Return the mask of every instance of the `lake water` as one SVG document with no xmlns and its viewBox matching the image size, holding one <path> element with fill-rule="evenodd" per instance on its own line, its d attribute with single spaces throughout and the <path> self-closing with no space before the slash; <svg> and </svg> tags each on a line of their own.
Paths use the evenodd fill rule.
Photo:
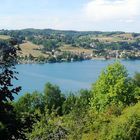
<svg viewBox="0 0 140 140">
<path fill-rule="evenodd" d="M 15 85 L 19 85 L 22 86 L 22 90 L 20 94 L 18 97 L 24 94 L 25 93 L 30 92 L 30 93 L 36 90 L 42 92 L 44 88 L 45 83 L 50 82 L 59 86 L 61 90 L 67 94 L 67 93 L 71 91 L 75 92 L 81 89 L 88 89 L 90 88 L 92 83 L 96 81 L 102 69 L 106 67 L 109 64 L 113 63 L 116 60 L 89 60 L 88 61 L 76 62 L 68 63 L 64 63 L 44 64 L 24 64 L 18 65 L 17 64 L 16 69 L 19 73 L 17 76 L 19 80 L 15 82 Z M 124 64 L 126 67 L 131 77 L 136 71 L 140 73 L 140 60 L 131 61 L 129 60 L 121 60 L 122 64 Z"/>
</svg>

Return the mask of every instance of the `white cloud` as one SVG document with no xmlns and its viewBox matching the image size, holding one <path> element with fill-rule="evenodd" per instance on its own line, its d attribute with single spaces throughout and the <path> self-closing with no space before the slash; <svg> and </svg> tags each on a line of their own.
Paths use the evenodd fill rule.
<svg viewBox="0 0 140 140">
<path fill-rule="evenodd" d="M 86 16 L 87 16 L 89 20 L 94 21 L 100 21 L 98 22 L 105 20 L 126 20 L 126 22 L 131 21 L 133 21 L 136 17 L 140 15 L 140 0 L 92 0 L 88 2 L 85 7 Z"/>
<path fill-rule="evenodd" d="M 8 3 L 9 5 L 7 9 L 7 4 L 3 4 L 2 8 L 0 10 L 0 28 L 9 29 L 33 28 L 47 28 L 77 30 L 91 30 L 114 31 L 118 30 L 122 31 L 125 31 L 140 32 L 139 26 L 140 24 L 140 0 L 85 0 L 83 4 L 78 7 L 77 5 L 77 9 L 68 9 L 64 7 L 60 8 L 57 7 L 59 6 L 54 5 L 54 1 L 59 1 L 57 0 L 52 0 L 49 6 L 49 0 L 39 0 L 41 1 L 35 0 L 36 4 L 33 5 L 33 0 L 32 0 L 31 1 L 26 8 L 26 3 L 21 4 L 23 3 L 14 4 Z M 15 1 L 17 2 L 19 0 L 6 0 L 3 2 L 8 1 Z M 42 1 L 41 5 L 40 5 L 36 3 Z M 44 4 L 43 1 L 48 1 Z M 72 3 L 76 1 L 72 0 Z M 84 1 L 82 0 L 77 0 L 80 1 Z"/>
</svg>

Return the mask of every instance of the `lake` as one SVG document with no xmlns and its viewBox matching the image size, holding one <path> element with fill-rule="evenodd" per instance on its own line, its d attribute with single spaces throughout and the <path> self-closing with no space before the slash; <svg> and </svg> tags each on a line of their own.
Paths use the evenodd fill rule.
<svg viewBox="0 0 140 140">
<path fill-rule="evenodd" d="M 89 60 L 87 61 L 77 62 L 67 63 L 39 64 L 24 64 L 18 65 L 17 64 L 16 69 L 19 73 L 17 76 L 19 80 L 18 81 L 14 81 L 15 86 L 22 86 L 22 90 L 20 94 L 18 97 L 24 94 L 25 93 L 30 92 L 30 93 L 36 90 L 42 92 L 44 88 L 45 83 L 50 82 L 54 84 L 57 84 L 60 88 L 66 94 L 70 92 L 71 91 L 75 92 L 81 89 L 88 89 L 90 88 L 92 83 L 96 81 L 99 75 L 103 68 L 104 68 L 109 64 L 113 63 L 116 60 Z M 136 71 L 140 73 L 140 60 L 130 61 L 132 60 L 121 60 L 122 64 L 124 64 L 127 69 L 130 76 L 132 76 Z"/>
</svg>

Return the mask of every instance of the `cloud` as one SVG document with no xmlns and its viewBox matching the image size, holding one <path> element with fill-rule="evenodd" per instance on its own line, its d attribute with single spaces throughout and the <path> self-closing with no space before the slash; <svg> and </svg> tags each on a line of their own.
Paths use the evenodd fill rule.
<svg viewBox="0 0 140 140">
<path fill-rule="evenodd" d="M 126 22 L 134 21 L 134 20 L 138 15 L 139 17 L 140 11 L 140 0 L 91 0 L 86 4 L 84 9 L 87 17 L 88 17 L 89 20 L 94 21 L 98 21 L 113 20 L 126 20 Z"/>
<path fill-rule="evenodd" d="M 75 0 L 71 0 L 72 7 L 71 5 L 67 3 L 68 2 L 64 0 L 59 4 L 63 3 L 63 6 L 59 7 L 55 2 L 59 3 L 59 0 L 39 0 L 41 1 L 35 0 L 29 0 L 25 0 L 21 3 L 17 0 L 3 0 L 3 2 L 0 11 L 0 28 L 9 29 L 35 28 L 47 28 L 75 30 L 92 30 L 113 31 L 120 30 L 125 31 L 140 32 L 139 28 L 140 22 L 140 0 Z M 74 4 L 75 8 L 72 8 Z M 80 1 L 84 1 L 83 3 Z M 81 2 L 81 4 L 78 3 Z"/>
</svg>

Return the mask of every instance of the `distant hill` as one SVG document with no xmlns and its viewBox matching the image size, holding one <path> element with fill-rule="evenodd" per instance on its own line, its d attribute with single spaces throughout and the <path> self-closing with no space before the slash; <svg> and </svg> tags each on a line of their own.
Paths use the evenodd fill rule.
<svg viewBox="0 0 140 140">
<path fill-rule="evenodd" d="M 22 51 L 23 50 L 29 52 L 29 50 L 31 54 L 35 52 L 32 48 L 34 43 L 40 50 L 39 54 L 45 52 L 51 52 L 54 50 L 65 48 L 65 46 L 69 46 L 71 51 L 74 47 L 73 51 L 77 49 L 74 48 L 81 48 L 91 50 L 140 50 L 140 33 L 128 33 L 119 31 L 111 32 L 91 31 L 81 31 L 63 30 L 43 29 L 36 29 L 28 28 L 30 29 L 16 30 L 1 30 L 0 33 L 0 39 L 4 39 L 15 38 L 19 44 L 21 44 L 27 42 L 29 42 L 23 45 L 20 45 Z M 29 47 L 25 47 L 25 45 L 27 46 Z M 68 50 L 70 49 L 65 49 Z"/>
</svg>

